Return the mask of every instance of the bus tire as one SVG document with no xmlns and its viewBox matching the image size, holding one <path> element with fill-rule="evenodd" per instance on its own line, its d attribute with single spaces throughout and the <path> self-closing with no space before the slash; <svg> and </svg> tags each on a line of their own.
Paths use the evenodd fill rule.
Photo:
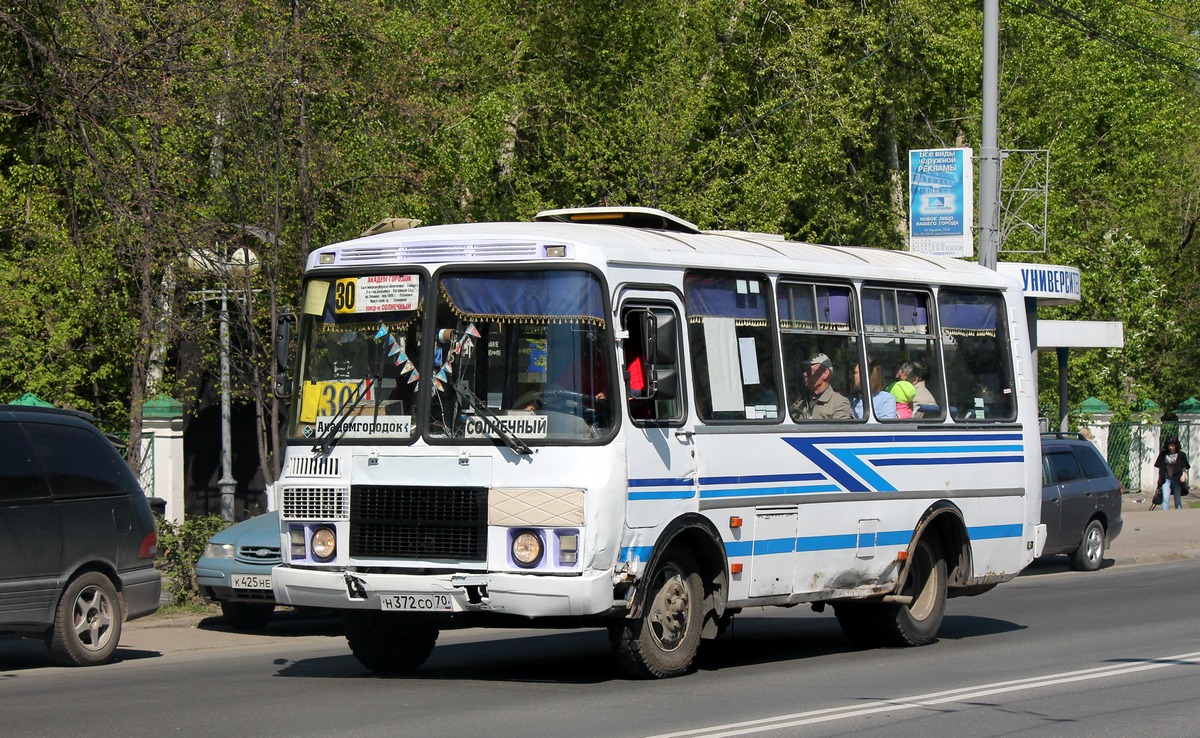
<svg viewBox="0 0 1200 738">
<path fill-rule="evenodd" d="M 889 603 L 881 606 L 881 635 L 885 645 L 902 646 L 916 646 L 925 645 L 935 640 L 943 618 L 947 597 L 947 564 L 939 546 L 924 537 L 913 549 L 907 576 L 898 594 L 914 598 L 907 604 Z"/>
<path fill-rule="evenodd" d="M 689 670 L 698 650 L 703 622 L 703 582 L 691 552 L 680 546 L 672 546 L 663 555 L 648 583 L 641 617 L 625 620 L 610 627 L 610 639 L 619 664 L 630 675 L 639 678 L 664 678 L 682 675 Z"/>
<path fill-rule="evenodd" d="M 414 671 L 427 660 L 439 636 L 439 630 L 436 624 L 428 618 L 418 615 L 359 610 L 349 610 L 344 613 L 343 619 L 346 638 L 352 653 L 361 664 L 374 672 L 390 674 Z"/>
<path fill-rule="evenodd" d="M 925 645 L 935 640 L 943 618 L 947 597 L 947 566 L 940 547 L 926 539 L 921 539 L 914 548 L 906 578 L 898 594 L 913 597 L 910 603 L 847 602 L 835 604 L 835 613 L 845 636 L 858 646 L 867 647 L 888 646 L 916 646 Z"/>
</svg>

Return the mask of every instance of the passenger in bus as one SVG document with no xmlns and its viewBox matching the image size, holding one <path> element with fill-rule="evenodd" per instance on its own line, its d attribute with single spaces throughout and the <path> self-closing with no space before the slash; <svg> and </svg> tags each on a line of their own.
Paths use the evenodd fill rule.
<svg viewBox="0 0 1200 738">
<path fill-rule="evenodd" d="M 807 360 L 808 370 L 803 373 L 804 381 L 803 396 L 793 403 L 790 409 L 793 420 L 819 420 L 852 419 L 853 415 L 849 400 L 843 395 L 834 390 L 830 383 L 833 370 L 832 362 L 826 354 L 819 353 Z"/>
<path fill-rule="evenodd" d="M 873 413 L 877 419 L 897 419 L 896 399 L 888 392 L 882 389 L 882 370 L 876 359 L 868 358 L 868 381 L 871 398 Z M 856 392 L 851 402 L 854 418 L 864 418 L 863 402 L 862 398 L 864 393 L 861 378 L 861 365 L 856 365 L 854 371 L 854 384 Z"/>
<path fill-rule="evenodd" d="M 894 380 L 886 386 L 886 391 L 896 399 L 897 416 L 902 419 L 913 418 L 914 402 L 916 393 L 915 386 L 908 380 L 903 364 L 896 371 Z"/>
<path fill-rule="evenodd" d="M 913 384 L 915 395 L 913 401 L 913 418 L 934 417 L 940 415 L 940 409 L 938 401 L 929 389 L 926 383 L 928 371 L 925 365 L 921 362 L 907 361 L 901 367 L 898 373 L 903 373 L 905 378 Z"/>
</svg>

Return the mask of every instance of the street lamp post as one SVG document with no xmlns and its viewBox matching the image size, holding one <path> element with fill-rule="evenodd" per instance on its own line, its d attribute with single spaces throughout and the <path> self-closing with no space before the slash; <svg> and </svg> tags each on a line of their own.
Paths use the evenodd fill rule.
<svg viewBox="0 0 1200 738">
<path fill-rule="evenodd" d="M 221 434 L 220 473 L 218 484 L 220 491 L 220 514 L 225 521 L 233 522 L 235 518 L 236 492 L 236 480 L 232 473 L 231 398 L 230 353 L 231 349 L 228 281 L 235 277 L 244 277 L 256 271 L 259 258 L 248 248 L 238 248 L 226 255 L 219 246 L 215 250 L 197 249 L 190 254 L 189 264 L 192 270 L 216 278 L 220 286 L 218 292 L 220 307 L 218 316 L 219 337 L 220 430 Z M 202 299 L 209 299 L 210 290 L 201 290 Z"/>
<path fill-rule="evenodd" d="M 220 294 L 219 335 L 220 408 L 221 444 L 220 462 L 221 466 L 221 476 L 218 482 L 221 496 L 220 512 L 223 519 L 230 522 L 234 520 L 236 481 L 232 474 L 231 409 L 230 355 L 230 336 L 227 289 L 222 280 Z"/>
</svg>

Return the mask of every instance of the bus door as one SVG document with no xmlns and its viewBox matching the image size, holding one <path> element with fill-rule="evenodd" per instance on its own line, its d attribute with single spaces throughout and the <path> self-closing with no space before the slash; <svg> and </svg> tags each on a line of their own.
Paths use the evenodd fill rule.
<svg viewBox="0 0 1200 738">
<path fill-rule="evenodd" d="M 689 425 L 683 382 L 682 306 L 676 293 L 636 289 L 622 294 L 618 308 L 622 328 L 629 336 L 621 343 L 625 401 L 624 434 L 626 438 L 628 482 L 626 520 L 630 528 L 654 527 L 681 508 L 694 510 L 696 505 L 695 462 L 693 451 L 693 430 Z"/>
</svg>

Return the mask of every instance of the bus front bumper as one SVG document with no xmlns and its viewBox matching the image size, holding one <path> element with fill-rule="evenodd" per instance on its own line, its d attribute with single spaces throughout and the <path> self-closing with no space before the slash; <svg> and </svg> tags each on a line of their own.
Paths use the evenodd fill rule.
<svg viewBox="0 0 1200 738">
<path fill-rule="evenodd" d="M 624 606 L 623 601 L 615 600 L 611 572 L 592 572 L 572 577 L 472 572 L 438 575 L 388 574 L 306 569 L 280 566 L 271 571 L 276 601 L 281 604 L 334 609 L 403 610 L 441 612 L 492 612 L 529 617 L 587 616 L 607 613 Z"/>
</svg>

